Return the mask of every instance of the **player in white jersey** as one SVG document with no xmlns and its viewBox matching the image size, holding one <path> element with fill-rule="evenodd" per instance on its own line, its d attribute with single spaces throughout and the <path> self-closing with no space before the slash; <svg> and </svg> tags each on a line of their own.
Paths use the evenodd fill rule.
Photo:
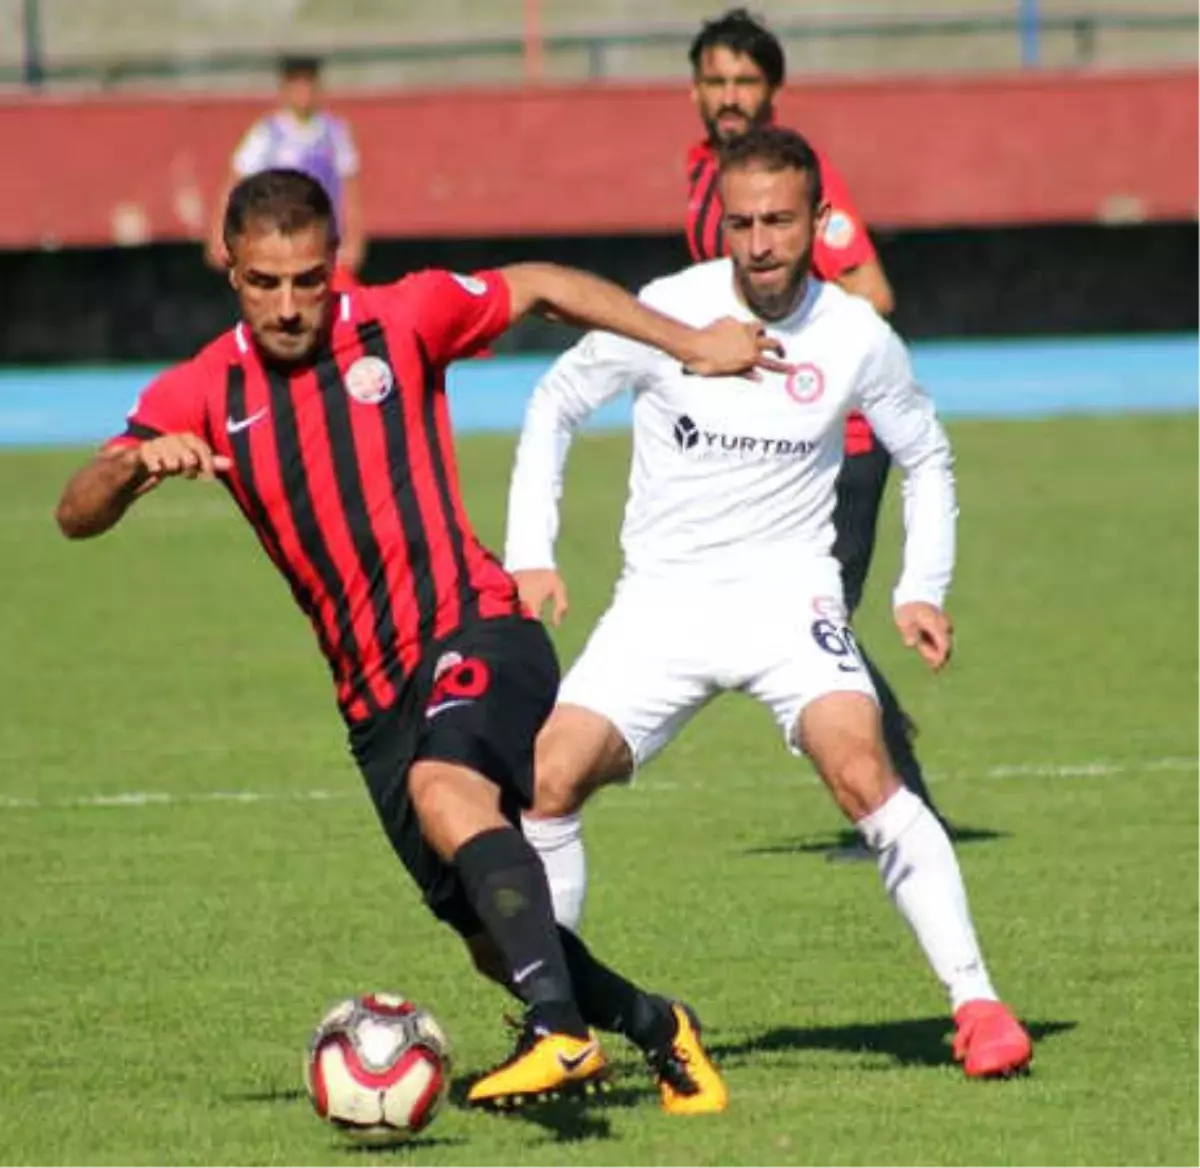
<svg viewBox="0 0 1200 1168">
<path fill-rule="evenodd" d="M 950 659 L 953 628 L 943 608 L 953 569 L 956 509 L 951 449 L 931 403 L 915 382 L 904 344 L 865 301 L 809 276 L 813 239 L 821 220 L 820 167 L 804 139 L 790 130 L 764 126 L 727 150 L 720 178 L 730 258 L 699 265 L 646 287 L 644 301 L 693 325 L 726 315 L 763 322 L 782 344 L 793 371 L 747 380 L 700 380 L 669 358 L 606 334 L 590 334 L 554 365 L 530 400 L 511 485 L 506 558 L 530 607 L 539 614 L 549 602 L 558 621 L 568 598 L 553 561 L 563 469 L 573 429 L 602 402 L 625 390 L 633 391 L 633 463 L 622 537 L 625 565 L 612 603 L 561 686 L 558 706 L 538 737 L 536 802 L 524 825 L 547 869 L 560 921 L 577 926 L 586 883 L 579 808 L 597 786 L 624 779 L 665 746 L 695 712 L 722 690 L 742 690 L 769 706 L 790 747 L 808 754 L 840 807 L 876 854 L 886 890 L 913 930 L 948 995 L 957 1028 L 954 1051 L 972 1078 L 1022 1071 L 1033 1055 L 1029 1035 L 994 992 L 977 942 L 954 849 L 937 817 L 896 779 L 887 758 L 874 691 L 846 621 L 832 520 L 845 414 L 860 408 L 903 471 L 906 534 L 903 571 L 892 599 L 900 635 L 936 670 Z"/>
</svg>

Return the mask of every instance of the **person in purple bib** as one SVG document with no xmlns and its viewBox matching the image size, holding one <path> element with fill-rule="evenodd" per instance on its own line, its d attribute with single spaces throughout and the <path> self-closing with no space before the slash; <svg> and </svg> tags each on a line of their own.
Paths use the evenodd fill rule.
<svg viewBox="0 0 1200 1168">
<path fill-rule="evenodd" d="M 279 62 L 279 108 L 252 124 L 232 155 L 230 173 L 216 203 L 205 256 L 213 267 L 225 269 L 228 259 L 222 239 L 222 223 L 229 192 L 241 179 L 265 170 L 282 168 L 300 170 L 318 181 L 326 190 L 335 209 L 340 240 L 338 266 L 355 274 L 362 263 L 365 246 L 362 222 L 359 155 L 348 124 L 321 107 L 321 60 L 308 56 L 284 56 Z"/>
</svg>

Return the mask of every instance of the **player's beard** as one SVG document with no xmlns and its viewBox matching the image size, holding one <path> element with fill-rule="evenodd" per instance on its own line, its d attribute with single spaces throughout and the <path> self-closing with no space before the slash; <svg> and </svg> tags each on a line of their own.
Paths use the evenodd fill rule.
<svg viewBox="0 0 1200 1168">
<path fill-rule="evenodd" d="M 269 326 L 253 334 L 260 354 L 268 365 L 284 371 L 291 371 L 312 364 L 329 341 L 333 325 L 333 315 L 331 307 L 313 328 L 298 330 L 294 333 L 277 326 Z M 281 343 L 279 339 L 284 336 L 294 337 L 295 344 Z"/>
<path fill-rule="evenodd" d="M 769 124 L 774 120 L 773 106 L 770 100 L 766 100 L 749 116 L 742 129 L 732 134 L 723 134 L 719 125 L 719 119 L 723 114 L 733 111 L 745 114 L 735 107 L 721 107 L 713 115 L 704 117 L 705 125 L 710 143 L 716 148 L 745 136 L 751 130 L 757 127 Z"/>
<path fill-rule="evenodd" d="M 744 302 L 759 318 L 768 321 L 778 321 L 790 315 L 803 297 L 806 283 L 812 268 L 812 252 L 811 248 L 801 256 L 785 286 L 775 293 L 752 285 L 748 273 L 735 265 L 735 277 Z"/>
<path fill-rule="evenodd" d="M 264 331 L 255 336 L 260 353 L 270 366 L 284 370 L 291 370 L 311 363 L 320 347 L 320 334 L 312 332 L 292 334 L 278 330 Z"/>
</svg>

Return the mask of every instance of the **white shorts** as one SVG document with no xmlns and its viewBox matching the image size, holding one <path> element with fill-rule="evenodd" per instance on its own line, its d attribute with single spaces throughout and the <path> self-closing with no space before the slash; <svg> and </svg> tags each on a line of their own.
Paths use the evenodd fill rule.
<svg viewBox="0 0 1200 1168">
<path fill-rule="evenodd" d="M 794 733 L 801 710 L 814 699 L 833 692 L 856 692 L 878 700 L 846 620 L 838 565 L 832 558 L 818 561 L 786 589 L 776 582 L 710 585 L 687 581 L 625 579 L 560 688 L 558 702 L 584 707 L 609 719 L 628 743 L 637 766 L 645 763 L 673 738 L 696 711 L 722 690 L 739 690 L 756 698 L 770 709 L 790 749 L 800 749 Z"/>
</svg>

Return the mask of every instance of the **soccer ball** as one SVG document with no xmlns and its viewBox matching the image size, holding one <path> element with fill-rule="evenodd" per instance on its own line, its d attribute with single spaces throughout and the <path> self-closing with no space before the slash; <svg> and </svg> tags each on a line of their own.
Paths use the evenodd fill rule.
<svg viewBox="0 0 1200 1168">
<path fill-rule="evenodd" d="M 436 1115 L 448 1090 L 451 1060 L 448 1039 L 436 1020 L 427 1012 L 398 995 L 379 993 L 342 1001 L 324 1016 L 311 1039 L 305 1063 L 305 1076 L 308 1093 L 317 1114 L 348 1134 L 356 1142 L 377 1146 L 400 1142 L 424 1129 Z"/>
</svg>

